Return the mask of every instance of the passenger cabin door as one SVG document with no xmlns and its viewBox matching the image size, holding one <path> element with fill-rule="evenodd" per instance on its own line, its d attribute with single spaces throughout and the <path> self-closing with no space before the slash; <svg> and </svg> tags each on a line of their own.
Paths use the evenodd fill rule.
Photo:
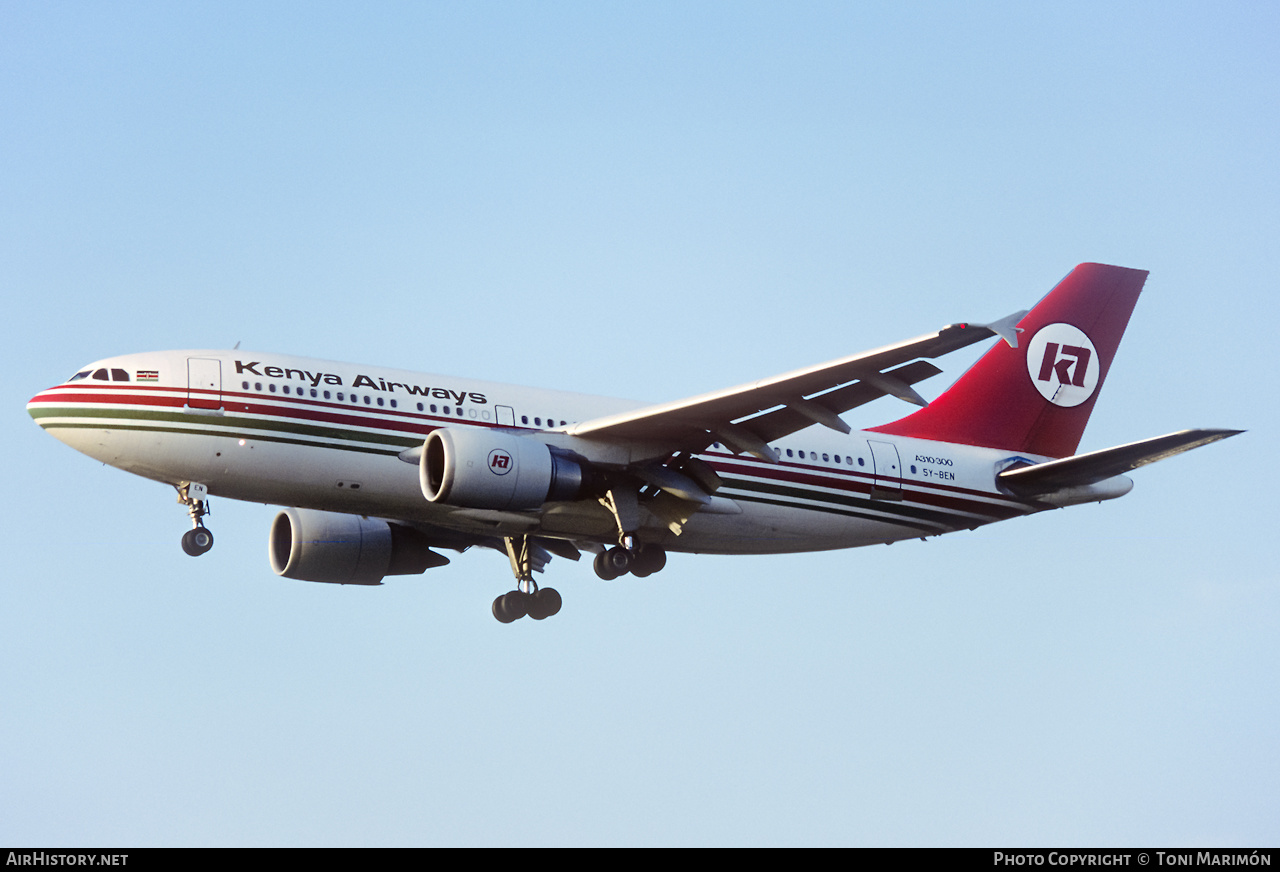
<svg viewBox="0 0 1280 872">
<path fill-rule="evenodd" d="M 901 465 L 897 449 L 893 443 L 874 441 L 868 441 L 872 456 L 875 477 L 871 493 L 871 499 L 888 500 L 899 500 L 903 499 L 901 480 Z"/>
<path fill-rule="evenodd" d="M 197 409 L 221 409 L 221 361 L 216 359 L 188 358 L 188 406 Z"/>
</svg>

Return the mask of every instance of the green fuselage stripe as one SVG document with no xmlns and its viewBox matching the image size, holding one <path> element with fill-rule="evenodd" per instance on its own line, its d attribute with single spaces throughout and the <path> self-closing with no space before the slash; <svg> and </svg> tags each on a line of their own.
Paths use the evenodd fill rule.
<svg viewBox="0 0 1280 872">
<path fill-rule="evenodd" d="M 419 445 L 426 437 L 418 438 L 316 425 L 300 424 L 292 421 L 251 417 L 211 416 L 129 409 L 75 408 L 48 407 L 31 411 L 32 417 L 45 428 L 68 427 L 95 428 L 99 426 L 91 423 L 64 423 L 41 420 L 45 418 L 91 418 L 111 420 L 124 429 L 174 433 L 187 433 L 235 438 L 250 438 L 297 444 L 332 444 L 324 441 L 304 442 L 266 435 L 270 433 L 286 433 L 318 440 L 335 440 L 376 443 L 403 448 Z M 148 421 L 156 421 L 197 425 L 191 428 L 147 426 Z"/>
</svg>

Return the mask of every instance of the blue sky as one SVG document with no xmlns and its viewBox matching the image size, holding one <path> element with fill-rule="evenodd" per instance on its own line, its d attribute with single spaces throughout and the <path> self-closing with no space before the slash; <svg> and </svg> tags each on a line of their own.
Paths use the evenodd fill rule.
<svg viewBox="0 0 1280 872">
<path fill-rule="evenodd" d="M 1257 3 L 881 4 L 644 3 L 113 4 L 0 4 L 0 285 L 9 304 L 3 324 L 8 570 L 0 587 L 0 842 L 51 845 L 1274 845 L 1280 838 L 1279 580 L 1272 551 L 1276 399 L 1269 373 L 1276 304 L 1278 11 Z M 216 549 L 194 561 L 177 547 L 188 522 L 169 489 L 97 464 L 39 432 L 22 404 L 90 360 L 135 350 L 232 345 L 658 401 L 700 393 L 1031 305 L 1076 263 L 1088 259 L 1152 272 L 1081 448 L 1091 450 L 1191 426 L 1245 427 L 1248 434 L 1138 472 L 1128 497 L 922 542 L 827 554 L 745 558 L 674 556 L 661 575 L 603 583 L 585 565 L 556 560 L 546 578 L 567 601 L 554 621 L 498 625 L 487 607 L 511 582 L 501 555 L 468 552 L 444 568 L 365 591 L 276 579 L 265 561 L 271 507 L 215 501 Z M 885 399 L 850 414 L 854 427 L 888 421 L 907 408 Z M 974 357 L 958 353 L 921 392 L 935 397 Z"/>
</svg>

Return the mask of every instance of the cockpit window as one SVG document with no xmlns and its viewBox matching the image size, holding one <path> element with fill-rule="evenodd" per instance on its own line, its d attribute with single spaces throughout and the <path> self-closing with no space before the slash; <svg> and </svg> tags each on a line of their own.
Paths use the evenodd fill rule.
<svg viewBox="0 0 1280 872">
<path fill-rule="evenodd" d="M 107 368 L 103 367 L 95 370 L 86 369 L 78 372 L 66 381 L 73 382 L 90 378 L 100 381 L 131 382 L 128 370 L 121 368 Z"/>
</svg>

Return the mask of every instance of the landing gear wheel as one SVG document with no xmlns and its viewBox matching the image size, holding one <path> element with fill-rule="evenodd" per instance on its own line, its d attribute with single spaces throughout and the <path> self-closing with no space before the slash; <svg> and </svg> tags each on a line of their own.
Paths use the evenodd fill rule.
<svg viewBox="0 0 1280 872">
<path fill-rule="evenodd" d="M 659 571 L 665 567 L 667 559 L 665 550 L 657 546 L 649 545 L 641 549 L 634 558 L 631 573 L 637 577 L 646 577 Z"/>
<path fill-rule="evenodd" d="M 613 577 L 624 575 L 631 571 L 631 562 L 635 559 L 631 557 L 631 552 L 620 545 L 616 548 L 610 548 L 604 554 L 604 565 L 609 567 L 609 571 L 613 572 Z"/>
<path fill-rule="evenodd" d="M 499 621 L 503 623 L 510 623 L 517 619 L 517 617 L 508 613 L 505 608 L 503 602 L 505 595 L 495 598 L 492 605 L 492 612 L 494 617 Z"/>
<path fill-rule="evenodd" d="M 181 544 L 185 553 L 194 557 L 203 555 L 213 547 L 213 534 L 207 529 L 201 526 L 193 529 L 184 534 L 181 540 Z"/>
<path fill-rule="evenodd" d="M 504 623 L 510 623 L 524 616 L 529 613 L 532 597 L 528 594 L 518 590 L 513 590 L 493 600 L 492 610 L 495 618 Z"/>
<path fill-rule="evenodd" d="M 541 620 L 553 616 L 559 612 L 562 606 L 562 599 L 559 593 L 553 588 L 542 588 L 531 596 L 527 615 L 534 620 Z"/>
<path fill-rule="evenodd" d="M 607 581 L 613 580 L 617 578 L 617 574 L 613 572 L 607 561 L 607 552 L 602 552 L 595 557 L 593 564 L 593 568 L 598 577 Z"/>
</svg>

